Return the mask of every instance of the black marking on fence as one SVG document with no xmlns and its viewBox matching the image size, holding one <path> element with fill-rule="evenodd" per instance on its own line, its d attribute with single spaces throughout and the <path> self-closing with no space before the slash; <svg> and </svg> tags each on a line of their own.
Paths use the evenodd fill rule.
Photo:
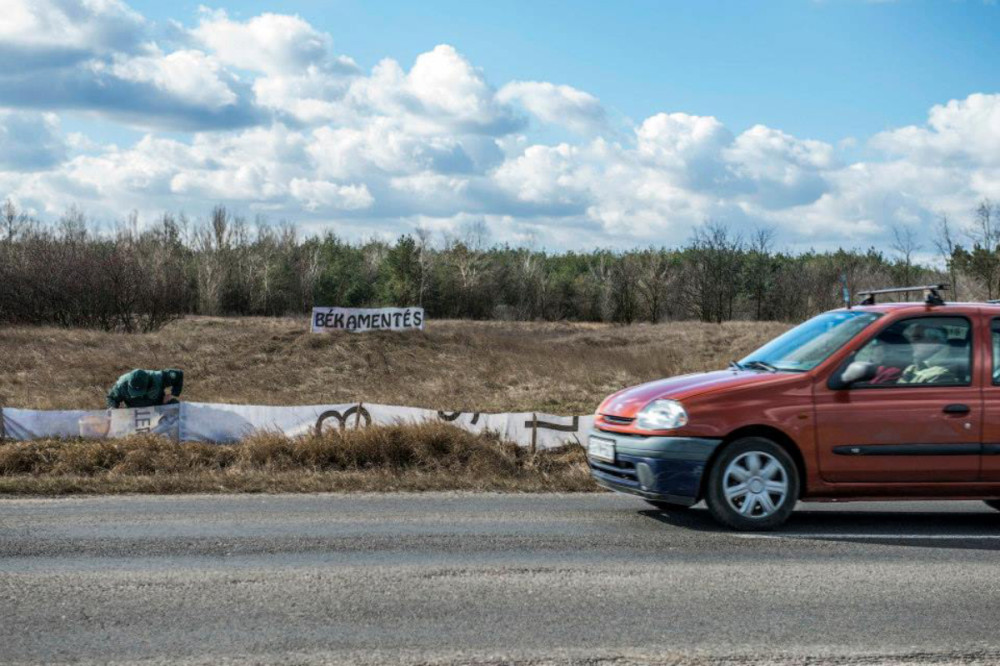
<svg viewBox="0 0 1000 666">
<path fill-rule="evenodd" d="M 579 429 L 579 416 L 572 416 L 572 425 L 566 425 L 547 422 L 538 420 L 537 414 L 532 414 L 532 418 L 524 423 L 526 427 L 531 429 L 531 438 L 530 449 L 533 455 L 537 450 L 537 437 L 538 429 L 540 428 L 564 432 L 574 433 L 574 438 L 579 442 L 575 434 Z"/>
<path fill-rule="evenodd" d="M 321 436 L 324 422 L 328 419 L 332 418 L 338 421 L 340 429 L 345 429 L 347 424 L 347 419 L 354 414 L 355 418 L 355 427 L 359 427 L 361 417 L 365 422 L 365 427 L 369 427 L 372 423 L 371 414 L 360 404 L 349 408 L 342 414 L 336 410 L 329 410 L 321 413 L 316 422 L 316 434 Z"/>
<path fill-rule="evenodd" d="M 528 428 L 536 428 L 575 433 L 579 430 L 579 416 L 572 416 L 572 425 L 557 424 L 538 420 L 535 418 L 526 421 L 524 425 Z"/>
<path fill-rule="evenodd" d="M 449 413 L 439 410 L 437 413 L 439 418 L 445 421 L 452 422 L 458 419 L 463 413 L 459 411 Z M 472 417 L 471 424 L 477 424 L 480 416 L 480 412 L 475 412 Z"/>
</svg>

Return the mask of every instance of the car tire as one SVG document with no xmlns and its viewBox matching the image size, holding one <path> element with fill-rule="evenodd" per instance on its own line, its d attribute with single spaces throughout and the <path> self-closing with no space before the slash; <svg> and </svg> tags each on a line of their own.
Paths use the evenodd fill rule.
<svg viewBox="0 0 1000 666">
<path fill-rule="evenodd" d="M 690 509 L 690 506 L 663 501 L 653 500 L 644 500 L 650 505 L 661 511 L 669 513 L 673 512 L 674 513 L 686 511 Z"/>
<path fill-rule="evenodd" d="M 711 467 L 705 491 L 705 501 L 712 516 L 721 524 L 742 531 L 764 531 L 773 529 L 784 523 L 792 512 L 799 495 L 800 481 L 797 467 L 785 449 L 768 439 L 761 437 L 746 437 L 733 442 L 724 448 Z"/>
<path fill-rule="evenodd" d="M 1000 499 L 988 499 L 983 502 L 991 508 L 995 510 L 1000 511 Z"/>
</svg>

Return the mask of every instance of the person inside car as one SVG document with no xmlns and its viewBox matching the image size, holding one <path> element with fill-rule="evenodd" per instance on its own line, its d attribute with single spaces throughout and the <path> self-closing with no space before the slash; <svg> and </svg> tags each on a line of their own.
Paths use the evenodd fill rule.
<svg viewBox="0 0 1000 666">
<path fill-rule="evenodd" d="M 931 360 L 936 357 L 940 357 L 948 351 L 948 346 L 944 335 L 937 331 L 918 325 L 913 328 L 909 336 L 913 359 L 913 363 L 904 369 L 897 383 L 902 384 L 950 384 L 957 383 L 958 379 L 950 369 L 941 363 Z"/>
<path fill-rule="evenodd" d="M 880 385 L 898 383 L 905 369 L 913 364 L 913 357 L 910 344 L 903 335 L 895 331 L 890 330 L 879 335 L 873 350 L 872 361 L 877 367 L 875 377 L 868 383 Z"/>
</svg>

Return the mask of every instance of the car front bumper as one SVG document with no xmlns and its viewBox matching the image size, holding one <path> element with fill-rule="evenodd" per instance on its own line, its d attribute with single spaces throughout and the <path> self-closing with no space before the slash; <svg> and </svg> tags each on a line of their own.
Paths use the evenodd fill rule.
<svg viewBox="0 0 1000 666">
<path fill-rule="evenodd" d="M 636 495 L 644 498 L 689 506 L 697 502 L 703 474 L 709 459 L 722 440 L 715 439 L 680 437 L 642 437 L 596 430 L 591 430 L 590 436 L 615 442 L 616 458 L 613 463 L 588 456 L 588 461 L 593 478 L 601 485 L 612 490 Z"/>
</svg>

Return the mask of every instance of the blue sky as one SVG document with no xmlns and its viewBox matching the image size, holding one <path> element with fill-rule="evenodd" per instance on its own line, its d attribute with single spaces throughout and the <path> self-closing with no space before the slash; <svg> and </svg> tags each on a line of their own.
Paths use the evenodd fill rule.
<svg viewBox="0 0 1000 666">
<path fill-rule="evenodd" d="M 962 2 L 939 0 L 885 2 L 785 0 L 679 0 L 546 2 L 514 0 L 498 2 L 438 1 L 282 0 L 224 3 L 233 18 L 248 18 L 267 11 L 297 14 L 333 36 L 335 49 L 369 68 L 388 55 L 406 64 L 435 44 L 452 44 L 496 82 L 518 79 L 557 81 L 591 92 L 616 112 L 638 120 L 665 109 L 715 116 L 736 131 L 760 122 L 805 137 L 836 141 L 848 136 L 863 137 L 892 127 L 920 122 L 931 105 L 978 91 L 1000 89 L 1000 7 L 973 0 Z M 146 2 L 132 2 L 134 8 L 152 18 L 191 20 L 204 2 Z"/>
<path fill-rule="evenodd" d="M 218 202 L 247 215 L 295 221 L 309 232 L 331 229 L 349 238 L 388 237 L 424 228 L 442 236 L 485 226 L 495 240 L 563 248 L 681 243 L 706 219 L 726 222 L 740 231 L 769 226 L 789 248 L 860 247 L 887 242 L 893 227 L 927 227 L 946 214 L 962 225 L 978 200 L 1000 197 L 1000 6 L 981 0 L 871 1 L 853 0 L 562 2 L 238 1 L 168 3 L 134 0 L 7 0 L 0 26 L 0 193 L 46 219 L 76 205 L 95 218 L 113 221 L 133 210 L 149 221 L 166 210 L 200 216 Z"/>
</svg>

